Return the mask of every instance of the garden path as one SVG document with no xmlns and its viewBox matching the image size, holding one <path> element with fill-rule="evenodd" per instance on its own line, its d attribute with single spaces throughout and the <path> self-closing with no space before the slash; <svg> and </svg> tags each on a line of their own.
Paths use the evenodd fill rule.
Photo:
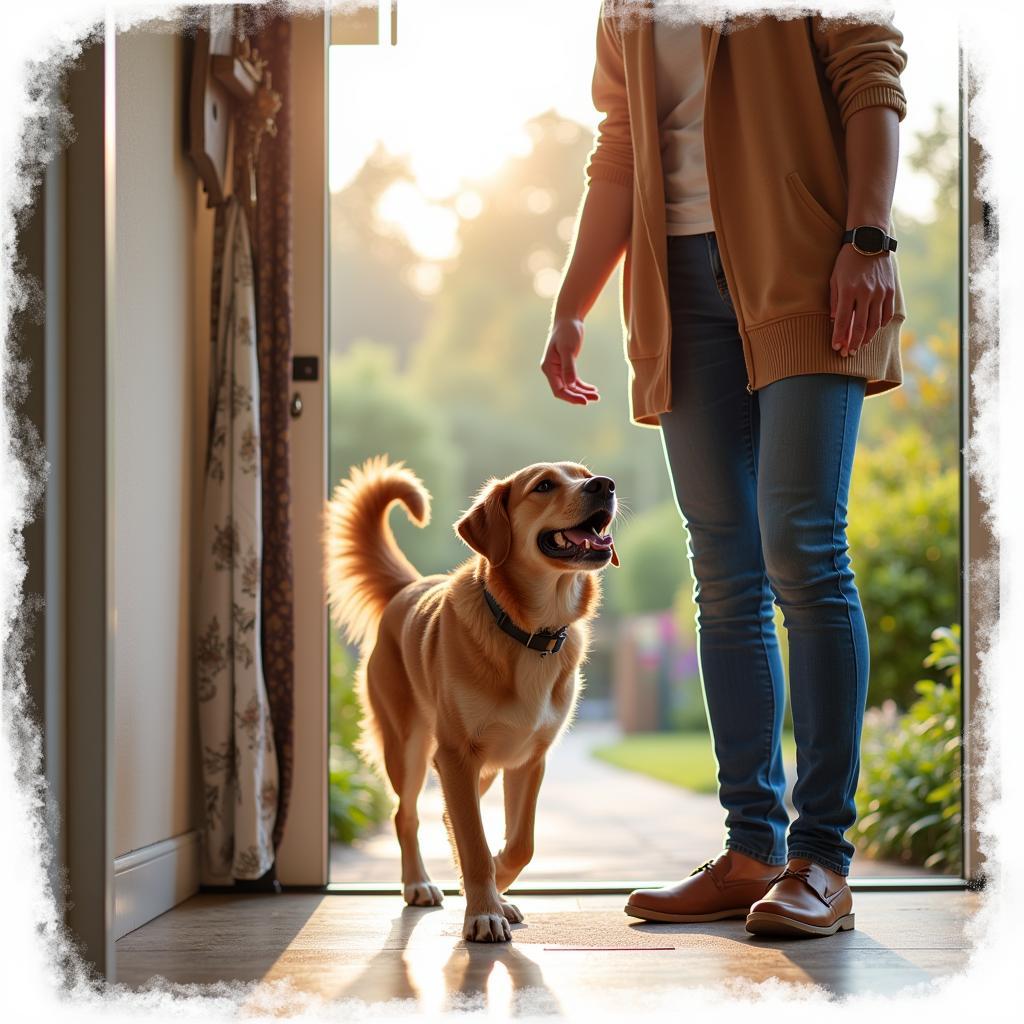
<svg viewBox="0 0 1024 1024">
<path fill-rule="evenodd" d="M 723 838 L 723 813 L 716 797 L 693 792 L 604 763 L 589 755 L 594 746 L 613 741 L 619 733 L 611 724 L 579 721 L 551 753 L 537 811 L 535 856 L 519 883 L 587 881 L 653 881 L 679 878 L 720 850 Z M 389 825 L 349 847 L 335 843 L 331 852 L 331 883 L 398 883 L 398 845 Z M 424 860 L 433 880 L 444 883 L 456 877 L 443 821 L 440 787 L 432 773 L 420 802 L 420 839 Z M 493 849 L 499 850 L 504 831 L 500 779 L 483 800 L 484 824 Z M 904 877 L 928 874 L 921 869 L 860 858 L 854 863 L 854 877 Z"/>
</svg>

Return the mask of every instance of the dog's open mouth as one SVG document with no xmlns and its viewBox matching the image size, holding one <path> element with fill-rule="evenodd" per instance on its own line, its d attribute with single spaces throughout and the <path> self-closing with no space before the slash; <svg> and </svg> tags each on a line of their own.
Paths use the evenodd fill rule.
<svg viewBox="0 0 1024 1024">
<path fill-rule="evenodd" d="M 598 561 L 608 560 L 613 554 L 613 539 L 610 533 L 605 533 L 613 518 L 608 510 L 602 509 L 597 511 L 576 526 L 546 531 L 539 535 L 538 544 L 542 552 L 549 557 L 563 559 L 580 559 Z"/>
</svg>

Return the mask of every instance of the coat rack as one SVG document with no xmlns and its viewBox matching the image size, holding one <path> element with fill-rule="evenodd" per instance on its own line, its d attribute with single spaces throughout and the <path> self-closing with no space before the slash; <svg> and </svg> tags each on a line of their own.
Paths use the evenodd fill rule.
<svg viewBox="0 0 1024 1024">
<path fill-rule="evenodd" d="M 264 135 L 276 136 L 276 116 L 281 106 L 281 95 L 272 89 L 272 76 L 267 64 L 238 26 L 233 6 L 210 8 L 208 25 L 197 29 L 193 54 L 189 108 L 189 155 L 195 164 L 207 195 L 207 206 L 212 207 L 224 203 L 231 194 L 234 130 L 242 130 L 249 189 L 245 199 L 251 208 L 256 205 L 256 170 L 259 148 Z"/>
</svg>

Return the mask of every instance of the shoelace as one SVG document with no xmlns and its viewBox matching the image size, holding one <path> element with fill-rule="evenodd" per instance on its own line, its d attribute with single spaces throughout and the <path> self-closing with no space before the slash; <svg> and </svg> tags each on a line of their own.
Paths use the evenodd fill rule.
<svg viewBox="0 0 1024 1024">
<path fill-rule="evenodd" d="M 714 865 L 714 859 L 710 859 L 697 867 L 690 873 L 690 877 L 697 875 L 704 871 L 708 870 Z"/>
<path fill-rule="evenodd" d="M 809 883 L 810 873 L 810 868 L 805 866 L 794 870 L 787 867 L 778 877 L 779 882 L 788 877 L 796 878 Z"/>
<path fill-rule="evenodd" d="M 825 898 L 810 882 L 810 866 L 805 866 L 794 870 L 787 867 L 781 874 L 776 877 L 772 883 L 773 886 L 778 883 L 788 878 L 793 878 L 802 881 L 821 902 L 826 906 L 831 906 Z"/>
</svg>

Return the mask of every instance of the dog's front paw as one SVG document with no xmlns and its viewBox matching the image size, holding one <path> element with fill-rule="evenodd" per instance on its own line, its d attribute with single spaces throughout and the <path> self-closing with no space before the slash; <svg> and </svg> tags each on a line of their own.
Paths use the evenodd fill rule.
<svg viewBox="0 0 1024 1024">
<path fill-rule="evenodd" d="M 525 917 L 518 907 L 510 903 L 504 902 L 500 906 L 507 921 L 512 924 L 522 923 Z"/>
<path fill-rule="evenodd" d="M 500 913 L 491 913 L 475 915 L 467 914 L 464 921 L 463 938 L 469 941 L 478 942 L 507 942 L 511 940 L 511 931 L 508 920 L 504 912 L 505 908 L 512 905 L 503 904 Z"/>
<path fill-rule="evenodd" d="M 412 906 L 440 906 L 443 901 L 443 895 L 439 887 L 429 882 L 418 882 L 404 885 L 403 893 L 406 904 Z"/>
</svg>

